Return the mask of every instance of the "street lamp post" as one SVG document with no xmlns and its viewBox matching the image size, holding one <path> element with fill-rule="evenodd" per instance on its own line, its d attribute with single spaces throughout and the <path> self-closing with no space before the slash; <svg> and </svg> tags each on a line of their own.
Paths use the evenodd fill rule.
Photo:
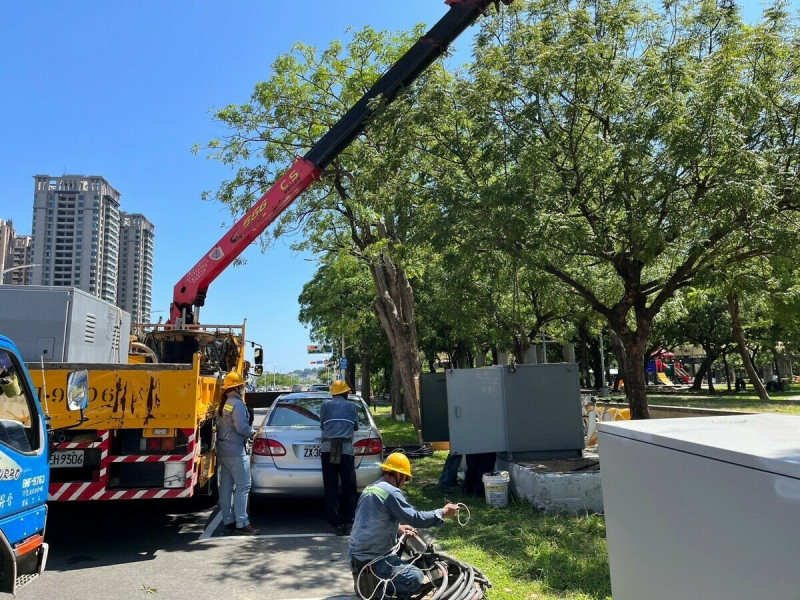
<svg viewBox="0 0 800 600">
<path fill-rule="evenodd" d="M 4 276 L 7 273 L 12 271 L 24 269 L 38 267 L 43 265 L 40 264 L 29 264 L 25 265 L 20 265 L 8 268 L 0 271 L 0 277 Z"/>
<path fill-rule="evenodd" d="M 603 335 L 601 330 L 599 337 L 600 352 L 601 366 L 601 397 L 606 398 L 609 396 L 609 391 L 606 383 L 605 372 L 605 364 Z"/>
</svg>

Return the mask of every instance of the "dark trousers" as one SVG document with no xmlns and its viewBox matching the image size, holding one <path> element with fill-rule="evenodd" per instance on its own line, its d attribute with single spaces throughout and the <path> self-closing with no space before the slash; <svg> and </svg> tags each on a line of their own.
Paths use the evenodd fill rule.
<svg viewBox="0 0 800 600">
<path fill-rule="evenodd" d="M 458 473 L 462 457 L 461 454 L 451 452 L 448 455 L 438 482 L 439 488 L 444 488 L 456 486 L 458 481 Z"/>
<path fill-rule="evenodd" d="M 494 470 L 497 452 L 489 452 L 491 453 L 466 454 L 466 465 L 465 478 L 462 491 L 465 495 L 475 495 L 480 496 L 484 495 L 484 486 L 482 480 L 483 473 L 488 473 Z"/>
<path fill-rule="evenodd" d="M 326 516 L 328 523 L 334 527 L 344 524 L 353 524 L 357 499 L 357 492 L 354 462 L 354 456 L 346 454 L 341 454 L 341 462 L 337 464 L 330 464 L 330 453 L 322 452 L 321 460 L 324 489 Z M 341 478 L 341 503 L 339 496 L 339 482 Z"/>
</svg>

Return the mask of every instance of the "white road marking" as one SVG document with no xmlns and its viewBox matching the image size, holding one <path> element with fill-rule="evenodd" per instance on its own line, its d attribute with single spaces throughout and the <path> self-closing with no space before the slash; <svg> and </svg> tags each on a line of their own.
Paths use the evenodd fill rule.
<svg viewBox="0 0 800 600">
<path fill-rule="evenodd" d="M 226 539 L 246 537 L 252 539 L 269 539 L 292 538 L 327 537 L 338 537 L 331 533 L 310 533 L 288 534 L 268 534 L 249 536 L 238 536 L 236 535 L 224 536 Z M 203 532 L 198 539 L 198 541 L 210 539 L 218 527 L 222 520 L 221 512 L 217 509 L 211 520 Z M 313 599 L 305 599 L 308 600 L 315 600 Z"/>
<path fill-rule="evenodd" d="M 219 536 L 212 540 L 217 541 L 222 539 L 229 540 L 242 540 L 243 538 L 252 539 L 270 539 L 295 538 L 338 537 L 331 533 L 302 533 L 300 534 L 270 534 L 243 536 L 233 534 L 229 535 Z M 212 538 L 213 533 L 221 518 L 215 519 L 206 529 L 197 541 L 207 541 Z M 304 599 L 307 600 L 315 600 L 313 599 Z M 334 600 L 330 598 L 326 600 Z"/>
<path fill-rule="evenodd" d="M 202 540 L 210 538 L 218 526 L 222 519 L 221 511 L 217 510 L 214 516 L 209 524 L 198 539 Z"/>
</svg>

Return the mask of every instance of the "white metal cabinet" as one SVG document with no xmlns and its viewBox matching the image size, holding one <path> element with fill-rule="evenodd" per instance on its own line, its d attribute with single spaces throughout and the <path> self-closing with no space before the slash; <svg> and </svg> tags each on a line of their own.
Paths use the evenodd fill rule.
<svg viewBox="0 0 800 600">
<path fill-rule="evenodd" d="M 601 423 L 598 442 L 613 596 L 614 600 L 711 600 L 800 599 L 800 417 L 766 414 L 750 415 Z"/>
</svg>

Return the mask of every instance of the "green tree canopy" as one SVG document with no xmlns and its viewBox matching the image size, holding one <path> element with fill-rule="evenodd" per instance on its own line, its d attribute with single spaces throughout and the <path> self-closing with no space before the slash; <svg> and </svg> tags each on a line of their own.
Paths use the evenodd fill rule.
<svg viewBox="0 0 800 600">
<path fill-rule="evenodd" d="M 630 0 L 533 0 L 515 3 L 512 17 L 493 20 L 478 39 L 471 94 L 464 98 L 463 107 L 480 125 L 464 133 L 484 161 L 492 164 L 495 180 L 472 195 L 473 222 L 504 233 L 507 246 L 524 248 L 534 262 L 604 317 L 623 342 L 629 363 L 625 390 L 635 419 L 648 417 L 644 379 L 645 359 L 653 320 L 668 300 L 698 277 L 775 251 L 780 240 L 796 247 L 798 82 L 798 40 L 785 11 L 772 8 L 758 26 L 745 26 L 735 6 L 711 1 L 666 3 L 658 10 Z M 472 172 L 471 161 L 463 169 Z"/>
</svg>

